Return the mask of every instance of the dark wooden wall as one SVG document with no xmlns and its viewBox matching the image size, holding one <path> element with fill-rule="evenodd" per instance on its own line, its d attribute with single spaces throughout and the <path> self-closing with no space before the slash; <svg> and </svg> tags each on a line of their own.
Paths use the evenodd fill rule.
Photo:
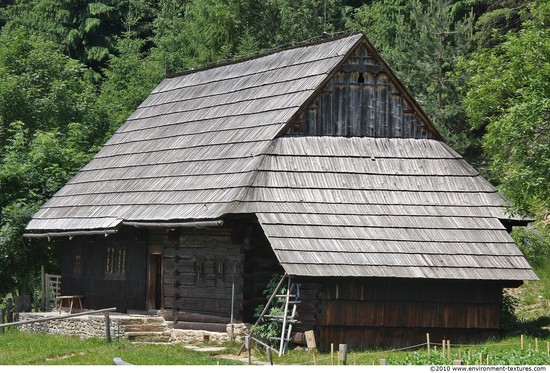
<svg viewBox="0 0 550 373">
<path fill-rule="evenodd" d="M 242 273 L 242 250 L 241 245 L 231 243 L 231 231 L 223 229 L 180 229 L 176 241 L 172 247 L 165 247 L 164 254 L 164 280 L 163 285 L 164 293 L 163 306 L 168 309 L 172 309 L 187 313 L 199 314 L 205 316 L 214 316 L 209 320 L 214 320 L 218 317 L 220 322 L 229 322 L 231 313 L 232 276 L 233 266 L 237 265 L 237 273 Z M 235 313 L 240 311 L 239 303 L 242 296 L 242 276 L 236 276 L 235 291 L 237 304 L 235 308 Z M 222 266 L 222 273 L 218 272 L 218 266 Z M 201 320 L 208 321 L 208 317 Z"/>
<path fill-rule="evenodd" d="M 233 270 L 235 272 L 234 322 L 253 322 L 255 308 L 266 300 L 262 293 L 273 274 L 281 269 L 269 244 L 257 222 L 245 221 L 227 221 L 222 228 L 198 229 L 180 229 L 173 237 L 171 244 L 165 245 L 163 263 L 164 280 L 163 285 L 165 317 L 177 322 L 182 327 L 196 327 L 191 323 L 199 323 L 201 328 L 216 327 L 220 328 L 231 321 Z"/>
<path fill-rule="evenodd" d="M 302 285 L 309 288 L 309 293 L 303 293 L 301 306 L 308 303 L 308 314 L 300 313 L 302 324 L 299 329 L 307 330 L 305 327 L 315 330 L 320 349 L 325 350 L 330 349 L 330 344 L 347 343 L 350 348 L 380 347 L 403 347 L 424 343 L 428 332 L 432 341 L 450 340 L 454 343 L 468 343 L 481 341 L 500 334 L 500 315 L 503 283 L 491 281 L 466 281 L 403 279 L 336 279 L 318 284 L 318 279 L 301 279 Z M 316 305 L 311 313 L 312 304 Z"/>
<path fill-rule="evenodd" d="M 326 136 L 410 138 L 434 138 L 432 134 L 420 119 L 397 86 L 391 81 L 389 76 L 368 52 L 364 45 L 356 51 L 317 95 L 314 99 L 292 124 L 287 134 Z"/>
<path fill-rule="evenodd" d="M 125 312 L 129 310 L 145 310 L 146 252 L 146 243 L 144 235 L 133 229 L 126 229 L 115 235 L 105 237 L 100 235 L 76 237 L 71 240 L 65 238 L 62 242 L 61 273 L 62 277 L 61 290 L 62 295 L 84 295 L 84 307 L 90 309 L 98 309 L 116 307 L 118 312 Z M 106 270 L 107 246 L 113 243 L 126 248 L 124 259 L 124 274 L 110 276 Z"/>
</svg>

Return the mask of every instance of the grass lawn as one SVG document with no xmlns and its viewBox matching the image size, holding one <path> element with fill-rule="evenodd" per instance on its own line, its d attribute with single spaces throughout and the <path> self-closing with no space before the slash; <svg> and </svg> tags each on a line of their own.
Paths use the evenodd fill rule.
<svg viewBox="0 0 550 373">
<path fill-rule="evenodd" d="M 240 356 L 245 362 L 227 359 L 227 355 L 235 356 L 240 347 L 239 343 L 225 344 L 225 351 L 202 352 L 189 349 L 180 344 L 161 345 L 147 344 L 132 344 L 125 340 L 114 340 L 110 343 L 100 339 L 81 339 L 77 337 L 55 335 L 33 334 L 11 329 L 0 335 L 0 365 L 113 365 L 113 358 L 118 357 L 135 365 L 226 365 L 245 364 L 247 355 L 245 350 Z M 479 345 L 465 346 L 452 346 L 450 358 L 442 355 L 440 347 L 437 351 L 430 351 L 429 357 L 425 348 L 412 351 L 349 351 L 348 356 L 348 365 L 378 365 L 383 358 L 389 365 L 451 365 L 457 358 L 469 365 L 487 364 L 487 355 L 491 365 L 550 365 L 550 357 L 547 353 L 547 347 L 550 339 L 538 339 L 539 352 L 535 351 L 535 338 L 525 337 L 523 351 L 520 347 L 520 336 Z M 311 352 L 303 349 L 290 351 L 281 358 L 273 354 L 274 365 L 313 365 L 313 356 Z M 330 353 L 317 354 L 318 365 L 338 365 L 337 353 L 332 358 Z M 268 359 L 263 350 L 256 350 L 253 354 L 253 362 L 267 363 Z"/>
<path fill-rule="evenodd" d="M 550 357 L 547 352 L 547 343 L 550 343 L 550 339 L 538 339 L 538 352 L 535 347 L 535 337 L 524 337 L 524 349 L 521 351 L 520 337 L 514 337 L 479 345 L 457 346 L 451 345 L 450 358 L 447 353 L 443 356 L 440 345 L 436 352 L 432 349 L 428 355 L 426 348 L 404 351 L 348 351 L 347 365 L 380 365 L 383 358 L 387 365 L 452 365 L 454 360 L 461 360 L 464 365 L 487 365 L 488 360 L 490 365 L 550 365 Z M 308 351 L 291 351 L 282 357 L 274 356 L 274 364 L 285 364 L 308 365 L 313 364 L 313 354 Z M 337 351 L 332 358 L 330 353 L 317 355 L 318 365 L 338 365 Z M 338 350 L 338 344 L 334 348 Z"/>
<path fill-rule="evenodd" d="M 99 339 L 83 339 L 71 336 L 36 334 L 9 329 L 4 334 L 0 334 L 0 365 L 113 365 L 113 358 L 118 357 L 127 362 L 137 365 L 230 365 L 242 364 L 236 361 L 224 359 L 210 353 L 201 352 L 188 349 L 181 345 L 174 345 L 132 344 L 123 339 L 115 340 L 109 343 L 105 340 Z M 227 345 L 224 354 L 236 351 L 241 346 Z"/>
</svg>

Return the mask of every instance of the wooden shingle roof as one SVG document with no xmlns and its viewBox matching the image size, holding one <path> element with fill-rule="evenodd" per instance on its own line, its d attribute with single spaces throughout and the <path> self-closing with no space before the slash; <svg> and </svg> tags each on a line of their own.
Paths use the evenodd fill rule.
<svg viewBox="0 0 550 373">
<path fill-rule="evenodd" d="M 255 59 L 165 79 L 138 108 L 88 164 L 41 208 L 28 225 L 27 231 L 40 231 L 103 229 L 112 228 L 120 220 L 143 221 L 162 221 L 184 219 L 212 219 L 232 212 L 237 202 L 242 199 L 264 152 L 275 137 L 308 98 L 361 39 L 360 34 L 317 45 L 311 45 L 283 51 Z"/>
<path fill-rule="evenodd" d="M 288 273 L 306 276 L 361 276 L 374 277 L 496 279 L 536 279 L 529 265 L 497 217 L 502 213 L 503 197 L 455 152 L 442 142 L 424 139 L 348 138 L 338 137 L 282 137 L 275 140 L 264 159 L 247 199 L 247 210 L 255 212 L 280 262 Z"/>
<path fill-rule="evenodd" d="M 436 130 L 362 35 L 352 35 L 318 44 L 303 46 L 240 62 L 189 73 L 163 80 L 89 163 L 35 214 L 26 229 L 28 235 L 75 233 L 115 230 L 123 223 L 171 223 L 218 219 L 233 214 L 255 214 L 283 267 L 290 275 L 325 276 L 415 277 L 461 279 L 528 280 L 537 278 L 499 220 L 507 218 L 503 205 L 505 199 L 454 151 L 440 141 Z M 432 139 L 288 135 L 296 132 L 301 120 L 308 121 L 304 113 L 316 106 L 316 98 L 323 96 L 322 105 L 332 105 L 328 85 L 340 93 L 340 85 L 332 80 L 338 69 L 346 70 L 350 61 L 367 61 L 366 68 L 379 61 L 376 71 L 384 75 L 379 87 L 367 84 L 364 91 L 377 90 L 377 97 L 392 97 L 397 103 L 397 113 L 404 113 L 422 128 L 415 134 L 430 135 Z"/>
</svg>

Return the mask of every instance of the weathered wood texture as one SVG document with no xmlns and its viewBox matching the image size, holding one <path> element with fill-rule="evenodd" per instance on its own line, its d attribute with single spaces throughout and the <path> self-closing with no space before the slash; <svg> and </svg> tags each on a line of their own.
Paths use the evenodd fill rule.
<svg viewBox="0 0 550 373">
<path fill-rule="evenodd" d="M 162 81 L 105 145 L 100 152 L 34 216 L 27 229 L 36 231 L 53 230 L 102 229 L 115 226 L 124 220 L 212 219 L 234 211 L 253 178 L 258 163 L 273 139 L 280 133 L 295 114 L 354 46 L 362 40 L 362 35 L 354 35 L 320 44 L 304 46 L 237 63 L 226 65 L 169 78 Z"/>
<path fill-rule="evenodd" d="M 61 295 L 70 295 L 81 294 L 85 296 L 83 300 L 84 308 L 97 309 L 116 307 L 118 312 L 124 312 L 130 309 L 145 309 L 146 269 L 146 247 L 145 238 L 131 229 L 127 229 L 114 236 L 105 237 L 101 236 L 87 237 L 76 237 L 71 240 L 64 240 L 62 245 L 61 262 L 61 273 L 62 277 L 61 290 Z M 107 267 L 107 247 L 114 243 L 125 250 L 124 261 L 121 273 L 116 274 L 110 273 Z"/>
<path fill-rule="evenodd" d="M 537 278 L 499 219 L 505 217 L 502 205 L 507 201 L 479 173 L 465 162 L 460 155 L 439 141 L 424 139 L 352 138 L 321 136 L 279 137 L 266 155 L 247 198 L 247 209 L 255 212 L 280 262 L 287 273 L 302 276 L 346 276 L 459 279 L 528 280 Z"/>
<path fill-rule="evenodd" d="M 164 294 L 163 305 L 172 315 L 172 321 L 201 322 L 230 322 L 233 286 L 233 280 L 235 285 L 234 308 L 234 321 L 252 322 L 255 308 L 265 300 L 262 293 L 273 273 L 282 269 L 257 223 L 252 226 L 240 225 L 233 228 L 220 228 L 204 230 L 183 229 L 179 230 L 179 236 L 173 247 L 164 247 L 164 275 L 163 282 Z"/>
<path fill-rule="evenodd" d="M 412 108 L 410 99 L 392 80 L 387 70 L 383 68 L 380 61 L 374 57 L 365 44 L 357 48 L 315 98 L 290 126 L 288 134 L 324 136 L 404 138 L 435 138 L 436 136 L 422 120 L 418 117 L 418 113 Z"/>
<path fill-rule="evenodd" d="M 174 309 L 186 312 L 229 318 L 231 311 L 231 297 L 232 275 L 226 270 L 236 264 L 238 272 L 242 272 L 242 266 L 243 258 L 241 245 L 231 243 L 231 232 L 227 230 L 206 230 L 180 229 L 177 241 L 170 247 L 165 245 L 163 263 L 164 267 L 163 271 L 164 275 L 163 281 L 164 293 L 163 306 L 168 309 Z M 235 284 L 237 299 L 241 299 L 242 289 L 242 278 L 238 277 Z"/>
<path fill-rule="evenodd" d="M 318 345 L 325 351 L 330 348 L 330 343 L 347 343 L 351 348 L 378 347 L 400 347 L 409 346 L 425 342 L 426 332 L 434 339 L 452 339 L 454 343 L 468 343 L 480 341 L 490 336 L 498 336 L 500 329 L 500 312 L 503 287 L 510 284 L 491 281 L 447 281 L 392 279 L 358 279 L 343 278 L 333 281 L 326 280 L 321 284 L 313 286 L 319 279 L 302 279 L 301 285 L 312 288 L 311 292 L 302 294 L 302 304 L 316 304 L 317 311 L 313 320 L 310 315 L 300 313 L 300 321 L 309 328 L 314 323 Z"/>
</svg>

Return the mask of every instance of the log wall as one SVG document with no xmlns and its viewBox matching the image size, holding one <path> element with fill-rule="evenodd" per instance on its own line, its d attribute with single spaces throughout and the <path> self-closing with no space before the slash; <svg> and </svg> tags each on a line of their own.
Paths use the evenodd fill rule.
<svg viewBox="0 0 550 373">
<path fill-rule="evenodd" d="M 234 322 L 253 322 L 255 308 L 266 300 L 262 293 L 273 273 L 282 271 L 258 223 L 242 223 L 236 224 L 228 223 L 226 228 L 205 229 L 201 230 L 189 229 L 180 229 L 176 239 L 172 240 L 172 245 L 165 244 L 163 262 L 163 305 L 166 314 L 171 314 L 174 321 L 220 324 L 229 323 L 231 319 L 233 272 L 235 272 Z"/>
</svg>

